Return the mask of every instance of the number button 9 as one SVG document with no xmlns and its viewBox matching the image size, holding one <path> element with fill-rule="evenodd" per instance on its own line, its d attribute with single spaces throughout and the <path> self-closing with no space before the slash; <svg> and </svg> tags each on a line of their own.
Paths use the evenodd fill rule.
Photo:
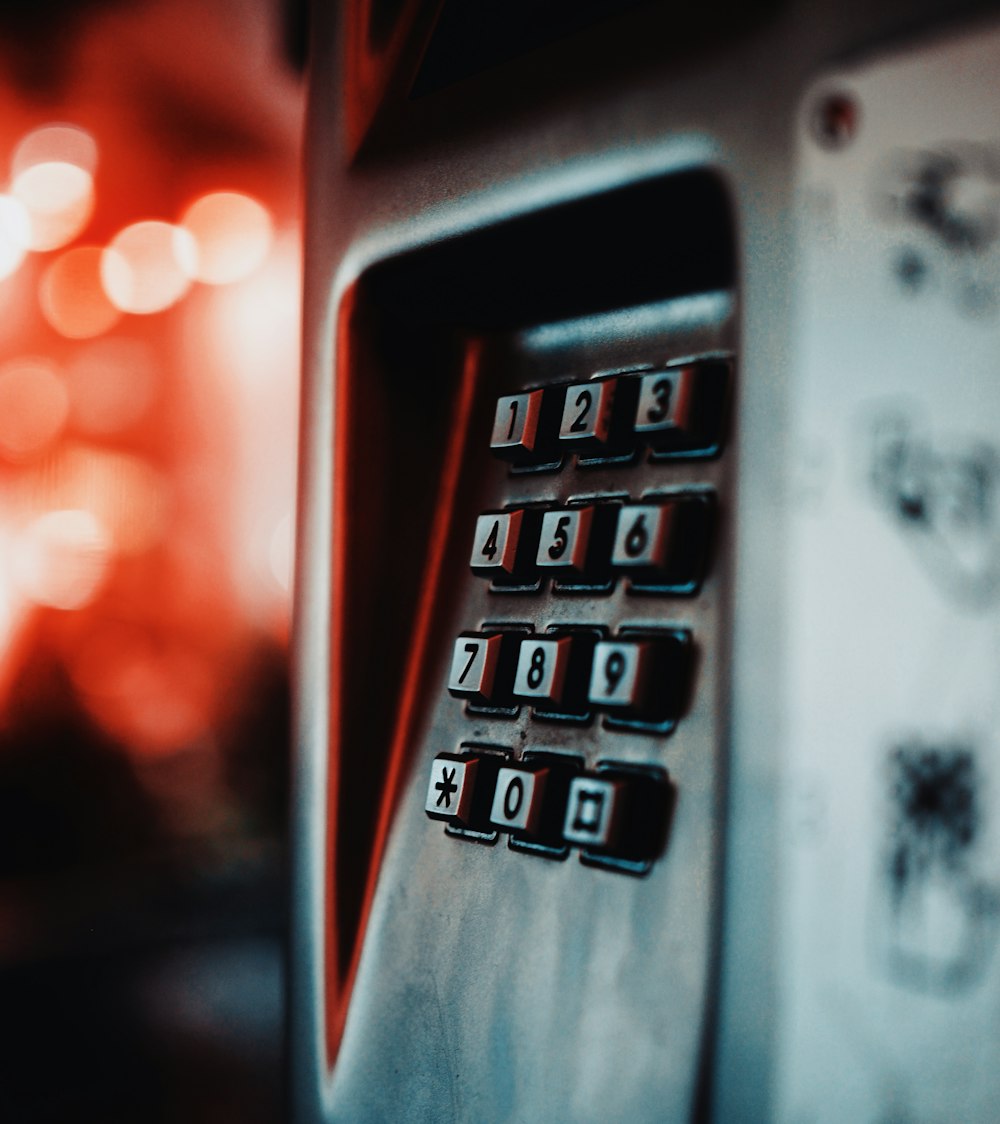
<svg viewBox="0 0 1000 1124">
<path fill-rule="evenodd" d="M 601 641 L 595 647 L 588 696 L 589 701 L 596 706 L 634 710 L 642 710 L 648 683 L 652 652 L 650 644 L 642 642 L 617 642 Z"/>
</svg>

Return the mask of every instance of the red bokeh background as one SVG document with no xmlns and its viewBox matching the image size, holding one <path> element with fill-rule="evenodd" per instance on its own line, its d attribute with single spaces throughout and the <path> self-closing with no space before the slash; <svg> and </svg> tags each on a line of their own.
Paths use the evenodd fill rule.
<svg viewBox="0 0 1000 1124">
<path fill-rule="evenodd" d="M 292 36 L 300 11 L 262 0 L 167 0 L 81 5 L 56 2 L 10 5 L 0 16 L 0 269 L 0 462 L 0 977 L 9 1042 L 0 1053 L 0 1118 L 7 1120 L 281 1120 L 287 737 L 287 658 L 294 516 L 300 266 L 299 149 L 303 91 Z M 108 251 L 151 233 L 164 236 L 158 256 L 132 262 Z M 62 176 L 93 193 L 42 214 Z M 214 231 L 222 241 L 223 284 L 202 281 Z M 193 204 L 208 196 L 218 210 L 196 230 L 178 227 Z M 259 223 L 241 228 L 234 205 Z"/>
</svg>

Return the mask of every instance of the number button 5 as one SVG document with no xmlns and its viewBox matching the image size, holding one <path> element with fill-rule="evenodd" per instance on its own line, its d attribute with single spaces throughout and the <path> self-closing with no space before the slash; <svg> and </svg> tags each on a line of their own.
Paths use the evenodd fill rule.
<svg viewBox="0 0 1000 1124">
<path fill-rule="evenodd" d="M 547 511 L 543 516 L 539 543 L 535 565 L 544 570 L 582 578 L 586 575 L 588 552 L 594 518 L 594 507 L 583 507 L 564 510 Z"/>
</svg>

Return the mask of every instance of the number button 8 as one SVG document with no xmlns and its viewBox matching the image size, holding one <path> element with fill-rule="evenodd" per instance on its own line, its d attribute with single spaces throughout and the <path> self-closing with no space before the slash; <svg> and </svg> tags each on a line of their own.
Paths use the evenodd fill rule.
<svg viewBox="0 0 1000 1124">
<path fill-rule="evenodd" d="M 535 701 L 561 703 L 569 663 L 571 639 L 567 637 L 550 639 L 527 639 L 521 642 L 514 683 L 514 695 Z"/>
</svg>

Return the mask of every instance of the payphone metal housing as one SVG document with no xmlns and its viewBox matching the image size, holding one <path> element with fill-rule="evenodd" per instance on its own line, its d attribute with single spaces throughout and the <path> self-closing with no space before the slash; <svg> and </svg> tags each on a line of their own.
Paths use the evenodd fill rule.
<svg viewBox="0 0 1000 1124">
<path fill-rule="evenodd" d="M 969 76 L 938 115 L 934 92 L 951 72 L 981 75 L 1000 62 L 1000 40 L 967 14 L 951 49 L 936 4 L 761 6 L 713 38 L 702 15 L 677 23 L 668 4 L 638 5 L 470 73 L 452 54 L 462 6 L 382 5 L 316 9 L 309 134 L 303 492 L 298 589 L 295 928 L 292 981 L 293 1095 L 299 1120 L 837 1119 L 836 1102 L 813 1097 L 835 1079 L 820 1060 L 838 1019 L 810 988 L 848 962 L 850 987 L 866 986 L 869 960 L 814 959 L 808 926 L 820 915 L 801 833 L 830 848 L 824 817 L 838 813 L 845 871 L 886 860 L 863 850 L 870 838 L 920 869 L 907 893 L 865 915 L 890 974 L 882 1010 L 921 1010 L 926 1040 L 911 1040 L 890 1084 L 856 1074 L 847 1093 L 856 1114 L 920 1109 L 934 1097 L 918 1080 L 936 1016 L 911 993 L 949 954 L 900 925 L 898 910 L 931 909 L 936 926 L 960 925 L 938 901 L 959 867 L 977 916 L 977 1013 L 945 986 L 948 1032 L 979 1026 L 997 978 L 989 953 L 993 892 L 981 872 L 993 837 L 986 786 L 995 756 L 981 696 L 969 690 L 949 710 L 956 734 L 933 707 L 885 753 L 855 793 L 837 783 L 835 737 L 820 763 L 809 752 L 833 727 L 815 724 L 841 673 L 814 621 L 842 607 L 844 635 L 866 623 L 841 570 L 818 577 L 858 503 L 888 503 L 933 461 L 950 481 L 963 464 L 987 497 L 942 484 L 933 501 L 991 525 L 990 425 L 983 423 L 977 465 L 922 432 L 909 406 L 879 410 L 879 385 L 898 394 L 903 363 L 875 364 L 896 316 L 909 317 L 916 399 L 949 354 L 967 361 L 957 391 L 933 400 L 939 430 L 974 430 L 992 342 L 990 220 L 996 203 L 989 116 L 997 101 Z M 537 567 L 505 589 L 468 566 L 482 513 L 625 512 L 695 500 L 711 505 L 705 564 L 689 590 L 648 589 L 627 570 L 560 586 Z M 529 697 L 464 700 L 451 666 L 463 643 L 517 634 L 512 652 L 552 635 L 587 645 L 660 641 L 668 632 L 689 641 L 688 682 L 670 723 L 617 723 L 594 704 L 562 713 Z M 608 383 L 621 409 L 646 373 L 722 362 L 728 378 L 710 456 L 651 456 L 631 400 L 632 444 L 578 451 L 553 429 L 554 462 L 523 472 L 489 450 L 500 401 Z M 663 786 L 656 840 L 637 860 L 578 845 L 571 831 L 534 848 L 490 818 L 480 793 L 476 820 L 435 819 L 434 764 L 442 753 L 441 797 L 450 799 L 458 763 L 610 779 L 626 794 L 638 780 Z M 889 230 L 933 175 L 913 157 L 948 142 L 974 171 L 969 196 L 988 248 L 958 268 L 947 234 L 925 217 L 913 237 Z M 915 792 L 933 783 L 972 813 L 951 827 L 893 828 L 827 802 L 830 794 L 876 802 L 885 770 Z M 865 501 L 847 487 L 831 514 L 817 498 L 854 458 L 878 480 Z M 981 1120 L 997 1080 L 974 1065 L 948 1086 Z M 946 612 L 939 628 L 989 648 L 988 597 L 976 618 Z M 966 531 L 959 576 L 989 568 L 993 539 Z M 889 644 L 932 653 L 912 674 L 928 676 L 938 641 L 909 622 Z M 843 334 L 855 340 L 860 385 L 829 368 Z M 915 105 L 928 109 L 897 144 L 894 118 Z M 591 68 L 602 49 L 619 51 L 601 78 Z M 949 309 L 933 306 L 935 286 L 953 294 Z M 830 887 L 831 909 L 859 904 Z M 857 1035 L 882 1033 L 854 1015 Z"/>
</svg>

